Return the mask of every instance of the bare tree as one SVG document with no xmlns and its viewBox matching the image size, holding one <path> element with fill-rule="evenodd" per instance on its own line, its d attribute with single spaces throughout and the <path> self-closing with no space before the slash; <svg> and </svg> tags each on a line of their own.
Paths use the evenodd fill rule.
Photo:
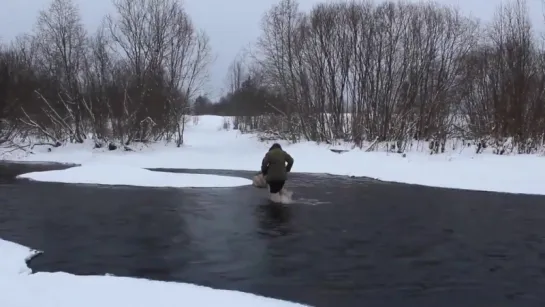
<svg viewBox="0 0 545 307">
<path fill-rule="evenodd" d="M 87 130 L 91 130 L 95 147 L 102 148 L 106 143 L 110 143 L 114 137 L 111 128 L 111 118 L 112 106 L 111 87 L 116 76 L 113 68 L 117 60 L 109 50 L 111 42 L 103 25 L 94 35 L 88 38 L 87 44 L 88 48 L 84 63 L 83 84 L 85 91 L 82 104 L 87 112 L 89 125 Z"/>
<path fill-rule="evenodd" d="M 267 74 L 268 82 L 278 91 L 283 95 L 286 102 L 284 110 L 277 110 L 282 116 L 282 120 L 285 124 L 285 131 L 291 139 L 295 141 L 298 137 L 297 126 L 297 117 L 295 111 L 297 105 L 300 101 L 297 84 L 296 65 L 296 55 L 302 51 L 301 48 L 303 41 L 298 36 L 300 23 L 303 22 L 303 14 L 299 11 L 297 2 L 293 0 L 282 0 L 279 4 L 275 5 L 270 11 L 266 13 L 262 21 L 263 33 L 258 41 L 258 45 L 261 55 L 261 62 L 264 68 L 263 71 Z"/>
<path fill-rule="evenodd" d="M 138 134 L 142 136 L 152 134 L 170 137 L 169 131 L 174 127 L 178 147 L 183 143 L 183 131 L 185 123 L 185 115 L 189 113 L 189 102 L 206 79 L 207 67 L 210 61 L 210 47 L 207 35 L 195 29 L 189 17 L 180 4 L 174 0 L 115 0 L 116 16 L 109 16 L 107 20 L 110 33 L 115 44 L 114 49 L 119 51 L 127 60 L 129 71 L 133 76 L 131 93 L 129 94 L 131 103 L 127 104 L 129 109 L 124 114 L 135 114 L 133 124 L 135 128 L 127 141 L 131 141 Z M 150 126 L 143 124 L 152 122 L 156 131 L 151 130 Z"/>
<path fill-rule="evenodd" d="M 14 118 L 14 113 L 15 103 L 13 95 L 13 90 L 16 88 L 14 83 L 15 71 L 13 55 L 8 51 L 0 50 L 0 146 L 6 145 L 7 143 L 11 143 L 16 135 L 17 129 L 17 122 Z"/>
<path fill-rule="evenodd" d="M 229 90 L 229 93 L 233 93 L 241 89 L 243 83 L 248 74 L 244 65 L 243 58 L 237 56 L 229 66 L 228 70 L 227 81 L 228 86 Z"/>
<path fill-rule="evenodd" d="M 467 131 L 470 137 L 480 139 L 481 143 L 491 145 L 501 154 L 515 150 L 519 152 L 532 152 L 543 142 L 544 116 L 543 110 L 544 98 L 544 80 L 543 51 L 538 51 L 532 31 L 525 2 L 520 0 L 513 3 L 499 8 L 493 24 L 488 30 L 488 34 L 480 47 L 475 49 L 470 57 L 466 59 L 467 63 L 465 74 L 468 88 L 463 101 L 463 112 L 467 125 Z"/>
<path fill-rule="evenodd" d="M 41 93 L 37 93 L 44 104 L 50 119 L 68 131 L 72 140 L 81 144 L 86 137 L 82 130 L 83 114 L 81 91 L 81 73 L 85 47 L 86 34 L 81 21 L 78 9 L 71 0 L 54 0 L 48 9 L 40 12 L 37 23 L 37 32 L 35 38 L 38 43 L 40 52 L 39 59 L 41 65 L 51 78 L 55 79 L 59 86 L 60 91 L 56 97 L 47 97 Z M 63 111 L 59 110 L 59 106 L 65 107 Z"/>
</svg>

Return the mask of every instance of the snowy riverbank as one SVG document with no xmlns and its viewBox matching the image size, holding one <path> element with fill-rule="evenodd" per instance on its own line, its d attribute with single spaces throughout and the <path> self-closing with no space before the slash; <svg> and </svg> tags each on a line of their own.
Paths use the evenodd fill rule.
<svg viewBox="0 0 545 307">
<path fill-rule="evenodd" d="M 106 276 L 79 276 L 61 272 L 51 273 L 38 273 L 32 274 L 26 264 L 27 260 L 35 256 L 38 252 L 17 244 L 0 239 L 0 290 L 0 306 L 19 307 L 41 306 L 46 307 L 93 307 L 97 306 L 166 307 L 184 306 L 261 307 L 303 307 L 304 305 L 263 297 L 247 293 L 215 289 L 191 284 L 155 281 L 133 278 Z"/>
<path fill-rule="evenodd" d="M 545 195 L 545 189 L 542 184 L 545 180 L 545 157 L 530 155 L 500 156 L 486 153 L 476 155 L 474 148 L 467 148 L 443 154 L 430 156 L 426 151 L 409 151 L 404 158 L 400 154 L 381 152 L 366 152 L 356 149 L 340 154 L 332 152 L 325 146 L 308 142 L 284 146 L 295 159 L 294 172 L 327 173 L 341 175 L 364 176 L 386 181 L 399 182 L 432 186 L 476 190 Z M 89 163 L 147 168 L 230 169 L 257 171 L 264 153 L 271 144 L 259 142 L 254 135 L 246 135 L 234 130 L 223 130 L 224 118 L 216 116 L 201 116 L 196 124 L 190 123 L 185 135 L 185 145 L 180 149 L 172 145 L 154 144 L 133 152 L 98 150 L 92 150 L 92 144 L 73 144 L 53 149 L 50 153 L 45 148 L 33 155 L 23 155 L 19 151 L 4 155 L 4 159 L 23 161 L 48 161 L 85 164 Z"/>
</svg>

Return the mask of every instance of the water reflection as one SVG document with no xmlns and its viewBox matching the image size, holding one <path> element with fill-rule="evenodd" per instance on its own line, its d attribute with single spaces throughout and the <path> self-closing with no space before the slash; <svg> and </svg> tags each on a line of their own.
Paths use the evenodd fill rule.
<svg viewBox="0 0 545 307">
<path fill-rule="evenodd" d="M 258 220 L 259 232 L 264 235 L 271 236 L 283 236 L 288 235 L 292 232 L 291 223 L 291 218 L 292 214 L 291 210 L 290 205 L 286 205 L 271 203 L 267 202 L 268 203 L 260 205 L 256 207 L 256 215 Z"/>
</svg>

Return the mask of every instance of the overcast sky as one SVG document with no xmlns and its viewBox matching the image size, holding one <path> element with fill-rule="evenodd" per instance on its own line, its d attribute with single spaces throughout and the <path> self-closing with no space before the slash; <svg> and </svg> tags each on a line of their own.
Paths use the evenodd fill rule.
<svg viewBox="0 0 545 307">
<path fill-rule="evenodd" d="M 243 48 L 255 40 L 260 32 L 259 25 L 262 14 L 279 0 L 185 0 L 184 3 L 195 24 L 206 31 L 210 37 L 214 54 L 216 58 L 210 70 L 210 84 L 207 88 L 208 94 L 215 98 L 220 94 L 225 86 L 225 78 L 229 64 Z M 46 8 L 52 0 L 0 0 L 0 38 L 5 41 L 13 38 L 20 33 L 31 31 L 39 10 Z M 99 25 L 103 16 L 112 11 L 111 0 L 73 0 L 78 4 L 81 11 L 83 20 L 89 31 L 94 31 Z M 438 0 L 437 2 L 458 6 L 465 13 L 487 20 L 492 18 L 495 8 L 503 0 Z M 531 18 L 536 23 L 542 23 L 542 9 L 541 0 L 527 0 L 529 5 Z M 315 4 L 324 1 L 320 0 L 299 0 L 300 8 L 307 11 Z"/>
</svg>

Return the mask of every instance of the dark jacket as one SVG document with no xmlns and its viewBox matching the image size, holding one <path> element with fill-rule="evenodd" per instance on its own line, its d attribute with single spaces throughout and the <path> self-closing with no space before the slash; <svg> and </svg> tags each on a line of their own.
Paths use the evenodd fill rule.
<svg viewBox="0 0 545 307">
<path fill-rule="evenodd" d="M 277 144 L 274 144 L 266 154 L 262 161 L 261 171 L 265 176 L 267 182 L 274 181 L 283 181 L 287 180 L 287 173 L 290 172 L 294 162 L 294 159 Z"/>
</svg>

